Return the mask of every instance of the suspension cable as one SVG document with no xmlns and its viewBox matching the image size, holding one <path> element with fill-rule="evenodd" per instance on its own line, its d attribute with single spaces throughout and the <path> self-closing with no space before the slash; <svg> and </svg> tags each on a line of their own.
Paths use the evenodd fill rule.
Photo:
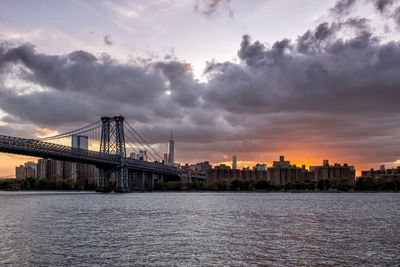
<svg viewBox="0 0 400 267">
<path fill-rule="evenodd" d="M 148 151 L 148 148 L 141 143 L 141 141 L 131 132 L 129 128 L 127 128 L 128 132 L 132 135 L 137 142 L 138 143 L 142 146 L 144 150 L 147 150 L 153 159 L 157 161 L 158 160 L 156 156 L 155 157 L 149 149 Z M 129 136 L 126 137 L 132 142 L 133 141 L 129 139 Z M 133 143 L 135 143 L 134 141 Z"/>
<path fill-rule="evenodd" d="M 128 141 L 132 143 L 140 152 L 141 148 L 138 147 L 135 142 L 132 141 L 129 137 L 130 136 L 125 136 Z M 149 154 L 149 155 L 152 159 L 157 161 L 157 158 L 149 151 L 148 150 Z M 138 143 L 141 144 L 145 151 L 147 149 L 142 145 L 144 144 Z M 130 146 L 130 143 L 126 143 L 129 144 Z"/>
<path fill-rule="evenodd" d="M 128 126 L 128 127 L 132 129 L 145 144 L 157 155 L 160 160 L 162 160 L 162 157 L 147 143 L 143 138 L 129 123 L 130 122 L 126 122 L 126 123 Z"/>
<path fill-rule="evenodd" d="M 98 124 L 102 122 L 97 121 L 81 128 L 68 132 L 60 134 L 53 136 L 43 138 L 39 138 L 36 140 L 44 141 L 56 139 L 58 139 L 75 135 L 79 133 L 84 133 L 94 129 L 98 127 L 100 127 L 102 126 Z"/>
</svg>

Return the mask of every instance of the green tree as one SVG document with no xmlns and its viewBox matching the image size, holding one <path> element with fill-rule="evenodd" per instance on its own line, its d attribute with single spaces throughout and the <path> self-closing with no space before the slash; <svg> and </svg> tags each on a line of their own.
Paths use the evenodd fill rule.
<svg viewBox="0 0 400 267">
<path fill-rule="evenodd" d="M 96 190 L 97 188 L 97 180 L 95 179 L 90 179 L 86 185 L 84 185 L 84 189 L 87 190 Z"/>
<path fill-rule="evenodd" d="M 317 185 L 318 190 L 324 190 L 324 184 L 325 186 L 324 180 L 320 179 L 322 180 L 318 180 Z"/>
<path fill-rule="evenodd" d="M 256 190 L 268 190 L 270 187 L 270 183 L 268 181 L 264 180 L 257 180 L 259 181 L 255 182 L 254 186 Z"/>
<path fill-rule="evenodd" d="M 230 183 L 229 190 L 234 191 L 238 190 L 242 190 L 243 188 L 243 184 L 241 180 L 235 179 L 236 180 L 232 180 Z"/>
<path fill-rule="evenodd" d="M 372 191 L 377 190 L 377 184 L 374 178 L 372 177 L 358 177 L 355 184 L 355 190 L 360 191 Z"/>
<path fill-rule="evenodd" d="M 182 182 L 178 181 L 170 181 L 165 184 L 165 186 L 166 190 L 171 191 L 175 191 L 182 190 L 183 184 Z"/>
<path fill-rule="evenodd" d="M 12 184 L 14 183 L 14 179 L 3 179 L 1 180 L 0 181 L 0 189 L 5 190 L 13 189 L 12 188 Z"/>
<path fill-rule="evenodd" d="M 162 181 L 158 180 L 157 180 L 154 185 L 154 189 L 159 191 L 161 190 L 165 190 L 164 183 Z"/>
<path fill-rule="evenodd" d="M 287 190 L 291 190 L 292 188 L 292 183 L 288 182 L 289 183 L 284 184 L 283 188 L 287 191 Z"/>
<path fill-rule="evenodd" d="M 49 187 L 48 180 L 44 178 L 40 178 L 35 181 L 35 186 L 34 184 L 35 189 L 40 190 L 44 190 L 49 189 Z"/>
<path fill-rule="evenodd" d="M 28 178 L 24 179 L 22 188 L 26 190 L 31 190 L 35 188 L 35 179 L 30 177 L 31 178 Z"/>
<path fill-rule="evenodd" d="M 332 184 L 330 180 L 329 179 L 325 179 L 324 182 L 324 189 L 327 190 L 331 189 Z"/>
<path fill-rule="evenodd" d="M 219 180 L 211 184 L 207 187 L 207 189 L 215 191 L 228 191 L 230 187 L 230 183 L 228 181 L 224 180 Z"/>
</svg>

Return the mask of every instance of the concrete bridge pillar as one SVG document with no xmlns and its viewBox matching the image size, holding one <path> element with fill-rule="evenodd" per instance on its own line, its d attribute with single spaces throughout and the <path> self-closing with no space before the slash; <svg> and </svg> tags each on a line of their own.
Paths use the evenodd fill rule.
<svg viewBox="0 0 400 267">
<path fill-rule="evenodd" d="M 145 188 L 145 173 L 146 172 L 142 171 L 141 176 L 141 185 L 140 186 L 143 191 Z"/>
<path fill-rule="evenodd" d="M 109 182 L 110 175 L 111 173 L 110 169 L 104 168 L 99 168 L 99 172 L 98 187 L 98 191 L 106 192 L 110 191 Z"/>
<path fill-rule="evenodd" d="M 116 186 L 117 190 L 124 191 L 130 190 L 129 189 L 128 170 L 129 169 L 125 166 L 118 166 L 116 172 Z"/>
</svg>

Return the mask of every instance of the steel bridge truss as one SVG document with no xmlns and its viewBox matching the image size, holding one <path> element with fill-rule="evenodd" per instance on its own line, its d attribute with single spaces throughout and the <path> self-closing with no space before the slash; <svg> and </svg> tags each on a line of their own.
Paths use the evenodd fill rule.
<svg viewBox="0 0 400 267">
<path fill-rule="evenodd" d="M 154 184 L 154 175 L 161 177 L 165 175 L 177 177 L 177 168 L 157 162 L 150 162 L 126 157 L 126 149 L 124 129 L 124 117 L 120 116 L 115 117 L 101 117 L 101 130 L 100 151 L 98 152 L 45 142 L 33 139 L 27 139 L 9 136 L 0 135 L 0 152 L 24 155 L 66 161 L 85 163 L 94 165 L 98 167 L 99 171 L 98 189 L 104 191 L 109 190 L 109 180 L 112 173 L 114 172 L 116 176 L 116 189 L 122 191 L 129 190 L 132 186 L 130 183 L 130 176 L 131 172 L 135 172 L 140 178 L 140 183 L 144 184 L 145 177 L 145 173 L 153 178 Z"/>
<path fill-rule="evenodd" d="M 126 148 L 124 130 L 124 125 L 123 127 L 124 120 L 124 116 L 117 116 L 113 117 L 101 117 L 102 126 L 100 146 L 100 152 L 106 154 L 115 154 L 119 160 L 119 164 L 116 169 L 116 188 L 119 190 L 129 190 L 128 171 L 128 166 L 126 163 Z M 110 173 L 108 169 L 100 168 L 99 171 L 99 190 L 107 190 L 108 186 L 108 181 L 110 177 Z"/>
</svg>

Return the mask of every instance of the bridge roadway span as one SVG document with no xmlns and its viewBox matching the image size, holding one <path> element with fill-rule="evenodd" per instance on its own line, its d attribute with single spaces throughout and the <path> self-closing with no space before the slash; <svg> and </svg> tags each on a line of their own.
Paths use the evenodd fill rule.
<svg viewBox="0 0 400 267">
<path fill-rule="evenodd" d="M 33 139 L 27 139 L 15 137 L 0 135 L 0 152 L 31 156 L 45 158 L 49 158 L 57 160 L 76 162 L 91 164 L 101 167 L 116 167 L 121 165 L 121 158 L 117 155 L 103 153 L 87 150 L 79 149 L 61 145 L 44 142 Z M 128 158 L 123 158 L 124 163 L 129 169 L 152 172 L 161 174 L 172 175 L 177 175 L 177 170 L 175 167 L 169 166 L 156 162 L 150 162 Z"/>
</svg>

